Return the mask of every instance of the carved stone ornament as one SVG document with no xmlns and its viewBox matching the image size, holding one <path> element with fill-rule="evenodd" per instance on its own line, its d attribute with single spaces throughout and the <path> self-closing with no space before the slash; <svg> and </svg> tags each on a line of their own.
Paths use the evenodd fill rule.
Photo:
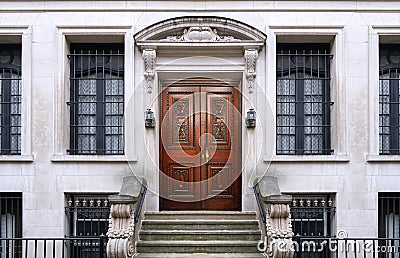
<svg viewBox="0 0 400 258">
<path fill-rule="evenodd" d="M 144 58 L 145 70 L 144 76 L 146 80 L 146 82 L 147 90 L 149 94 L 152 93 L 153 89 L 155 72 L 155 64 L 156 54 L 156 50 L 152 49 L 145 49 L 142 54 L 143 60 Z"/>
<path fill-rule="evenodd" d="M 271 197 L 268 210 L 266 214 L 266 233 L 268 244 L 266 252 L 268 257 L 275 258 L 292 258 L 294 254 L 292 238 L 294 234 L 293 233 L 292 229 L 290 213 L 290 209 L 288 203 L 291 199 L 291 197 L 286 198 L 282 194 L 281 196 Z"/>
<path fill-rule="evenodd" d="M 107 258 L 131 258 L 134 254 L 134 241 L 135 225 L 133 212 L 133 208 L 131 203 L 114 203 L 111 207 L 110 215 L 109 228 L 107 233 L 107 237 L 109 238 L 107 245 Z"/>
<path fill-rule="evenodd" d="M 245 74 L 246 76 L 249 93 L 253 93 L 256 76 L 256 65 L 258 57 L 258 50 L 256 49 L 246 49 L 245 52 Z"/>
<path fill-rule="evenodd" d="M 271 258 L 292 258 L 294 255 L 293 243 L 292 238 L 294 234 L 292 228 L 289 203 L 291 202 L 293 196 L 287 195 L 282 195 L 280 191 L 278 181 L 276 177 L 266 176 L 258 182 L 258 187 L 262 202 L 262 208 L 265 213 L 265 219 L 266 245 L 267 243 L 265 254 Z"/>
<path fill-rule="evenodd" d="M 109 225 L 107 235 L 108 239 L 107 248 L 107 258 L 132 258 L 135 254 L 135 215 L 138 211 L 139 200 L 142 196 L 142 184 L 133 176 L 128 176 L 123 178 L 123 183 L 119 194 L 109 196 L 108 198 L 111 205 Z"/>
<path fill-rule="evenodd" d="M 231 36 L 219 36 L 217 30 L 207 26 L 193 26 L 186 29 L 184 30 L 182 35 L 176 36 L 168 36 L 160 41 L 216 41 L 240 41 L 240 39 L 236 39 L 235 37 Z"/>
</svg>

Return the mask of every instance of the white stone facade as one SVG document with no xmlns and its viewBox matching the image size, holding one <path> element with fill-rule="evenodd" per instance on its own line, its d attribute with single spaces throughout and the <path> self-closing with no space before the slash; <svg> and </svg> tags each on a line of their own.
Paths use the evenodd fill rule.
<svg viewBox="0 0 400 258">
<path fill-rule="evenodd" d="M 248 171 L 255 166 L 259 175 L 267 170 L 267 174 L 278 178 L 283 193 L 334 193 L 336 206 L 335 229 L 345 229 L 351 237 L 376 237 L 378 233 L 378 192 L 400 192 L 400 156 L 378 156 L 379 133 L 378 127 L 379 41 L 400 43 L 400 2 L 392 1 L 157 1 L 2 1 L 0 8 L 0 42 L 7 43 L 9 38 L 17 36 L 22 44 L 22 156 L 0 156 L 0 192 L 23 192 L 23 237 L 62 237 L 65 233 L 65 193 L 115 193 L 119 191 L 123 177 L 135 173 L 148 179 L 150 188 L 158 189 L 158 178 L 155 172 L 158 160 L 158 129 L 144 129 L 144 115 L 145 108 L 152 108 L 158 117 L 159 79 L 174 76 L 205 75 L 211 73 L 217 77 L 226 74 L 241 81 L 243 93 L 243 114 L 252 106 L 257 110 L 260 122 L 255 131 L 248 131 L 243 124 L 242 150 Z M 273 148 L 265 147 L 274 145 L 274 122 L 276 86 L 276 42 L 316 42 L 331 43 L 333 56 L 332 68 L 331 97 L 334 104 L 331 115 L 333 156 L 275 156 Z M 89 42 L 95 39 L 104 42 L 124 42 L 125 54 L 125 156 L 73 156 L 66 153 L 69 143 L 68 76 L 68 43 Z M 144 75 L 145 69 L 142 53 L 133 38 L 136 33 L 149 26 L 167 19 L 186 16 L 216 16 L 235 20 L 257 29 L 268 37 L 258 55 L 254 90 L 251 94 L 247 89 L 244 53 L 205 53 L 181 54 L 177 51 L 157 53 L 153 90 L 149 94 Z M 249 184 L 252 175 L 243 173 L 242 210 L 256 210 L 254 196 Z M 148 192 L 145 210 L 158 210 L 158 195 Z"/>
</svg>

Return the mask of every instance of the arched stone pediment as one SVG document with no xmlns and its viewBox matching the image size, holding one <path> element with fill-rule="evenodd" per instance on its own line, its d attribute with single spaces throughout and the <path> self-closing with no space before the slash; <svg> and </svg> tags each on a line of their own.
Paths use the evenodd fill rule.
<svg viewBox="0 0 400 258">
<path fill-rule="evenodd" d="M 264 45 L 267 37 L 264 33 L 257 29 L 246 24 L 232 19 L 217 17 L 177 17 L 179 18 L 168 19 L 152 25 L 135 34 L 134 38 L 137 46 L 142 52 L 145 70 L 144 74 L 147 84 L 147 92 L 152 94 L 155 75 L 157 53 L 171 51 L 169 52 L 200 51 L 208 50 L 208 54 L 213 54 L 223 52 L 233 52 L 237 55 L 244 55 L 244 71 L 247 81 L 247 85 L 250 93 L 252 93 L 256 76 L 256 65 L 258 57 L 258 53 Z"/>
<path fill-rule="evenodd" d="M 241 22 L 226 18 L 214 17 L 180 17 L 163 21 L 150 26 L 142 30 L 135 35 L 135 41 L 138 46 L 171 46 L 191 44 L 200 46 L 213 44 L 220 45 L 245 46 L 253 46 L 262 47 L 266 39 L 266 35 L 257 29 Z"/>
</svg>

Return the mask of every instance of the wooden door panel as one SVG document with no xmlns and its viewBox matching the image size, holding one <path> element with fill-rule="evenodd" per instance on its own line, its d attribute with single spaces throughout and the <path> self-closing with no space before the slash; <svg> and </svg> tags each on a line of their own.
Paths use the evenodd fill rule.
<svg viewBox="0 0 400 258">
<path fill-rule="evenodd" d="M 213 136 L 208 139 L 209 148 L 221 150 L 223 149 L 230 150 L 231 148 L 231 130 L 234 129 L 233 118 L 233 108 L 234 108 L 232 99 L 233 95 L 232 88 L 230 91 L 212 92 L 207 92 L 207 108 L 206 113 L 208 114 L 208 118 L 206 132 Z"/>
<path fill-rule="evenodd" d="M 196 102 L 195 98 L 196 88 L 192 91 L 189 90 L 185 91 L 171 91 L 166 92 L 166 102 L 165 111 L 163 115 L 164 118 L 163 123 L 165 123 L 165 132 L 163 132 L 163 140 L 166 141 L 164 148 L 171 150 L 178 150 L 182 149 L 189 150 L 196 150 L 196 141 L 195 129 L 196 123 L 194 114 Z M 177 151 L 174 155 L 179 154 Z"/>
<path fill-rule="evenodd" d="M 167 173 L 168 179 L 168 194 L 171 198 L 175 198 L 184 199 L 190 200 L 195 198 L 197 194 L 198 190 L 196 189 L 197 185 L 190 183 L 192 182 L 199 181 L 195 172 L 193 166 L 183 166 L 180 164 L 173 163 L 169 163 L 167 169 L 168 175 Z"/>
<path fill-rule="evenodd" d="M 208 82 L 199 83 L 197 87 L 190 83 L 187 87 L 181 83 L 177 87 L 171 86 L 163 90 L 161 99 L 162 115 L 160 139 L 160 162 L 164 176 L 160 181 L 160 210 L 197 210 L 201 209 L 214 210 L 241 210 L 241 193 L 240 162 L 241 155 L 240 150 L 240 102 L 239 91 L 233 87 L 212 87 Z"/>
<path fill-rule="evenodd" d="M 215 197 L 218 198 L 229 198 L 233 199 L 234 198 L 233 194 L 233 190 L 231 184 L 234 180 L 233 170 L 233 165 L 230 163 L 215 163 L 211 162 L 207 164 L 207 176 L 210 180 L 207 181 L 207 198 Z"/>
</svg>

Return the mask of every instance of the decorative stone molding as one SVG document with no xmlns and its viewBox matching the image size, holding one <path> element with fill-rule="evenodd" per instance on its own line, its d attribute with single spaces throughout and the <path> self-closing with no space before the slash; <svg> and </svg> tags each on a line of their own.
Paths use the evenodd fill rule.
<svg viewBox="0 0 400 258">
<path fill-rule="evenodd" d="M 289 195 L 282 195 L 280 192 L 278 182 L 276 177 L 266 176 L 257 183 L 257 192 L 261 200 L 260 206 L 265 216 L 265 224 L 266 246 L 266 255 L 271 258 L 292 258 L 294 254 L 292 238 L 294 236 L 292 229 L 289 205 L 293 197 Z"/>
<path fill-rule="evenodd" d="M 130 258 L 134 256 L 135 252 L 135 217 L 138 212 L 140 212 L 139 208 L 140 202 L 143 192 L 143 185 L 133 176 L 124 177 L 120 194 L 109 196 L 109 201 L 111 205 L 109 225 L 107 235 L 108 239 L 107 248 L 107 258 Z"/>
<path fill-rule="evenodd" d="M 173 35 L 175 36 L 168 36 L 160 41 L 240 41 L 240 39 L 236 39 L 235 37 L 231 36 L 222 36 L 218 35 L 218 33 L 216 29 L 212 29 L 211 27 L 207 26 L 193 26 L 186 29 L 184 29 L 183 34 L 179 36 Z"/>
<path fill-rule="evenodd" d="M 256 76 L 256 65 L 258 57 L 258 50 L 256 49 L 246 49 L 244 54 L 245 60 L 245 74 L 246 76 L 249 93 L 253 93 Z"/>
<path fill-rule="evenodd" d="M 292 238 L 294 234 L 293 234 L 291 222 L 289 203 L 291 202 L 291 196 L 285 195 L 278 196 L 273 196 L 269 197 L 266 203 L 267 204 L 266 221 L 266 235 L 268 244 L 266 254 L 267 252 L 268 257 L 275 258 L 292 258 L 294 254 L 292 249 L 293 245 Z"/>
<path fill-rule="evenodd" d="M 145 67 L 145 71 L 144 76 L 146 80 L 147 91 L 149 94 L 152 93 L 154 84 L 155 70 L 155 69 L 156 49 L 144 49 L 142 53 L 142 56 L 144 60 Z"/>
<path fill-rule="evenodd" d="M 212 40 L 217 41 L 221 40 L 225 42 L 236 43 L 237 45 L 241 45 L 245 43 L 249 43 L 252 45 L 262 47 L 265 43 L 267 36 L 261 31 L 244 23 L 228 18 L 221 17 L 185 16 L 165 20 L 154 24 L 138 32 L 134 36 L 134 40 L 138 46 L 142 46 L 141 49 L 145 49 L 145 45 L 152 42 L 165 43 L 169 43 L 172 41 L 182 43 L 181 41 L 196 41 L 198 40 L 205 41 Z M 217 32 L 221 33 L 220 36 Z"/>
</svg>

